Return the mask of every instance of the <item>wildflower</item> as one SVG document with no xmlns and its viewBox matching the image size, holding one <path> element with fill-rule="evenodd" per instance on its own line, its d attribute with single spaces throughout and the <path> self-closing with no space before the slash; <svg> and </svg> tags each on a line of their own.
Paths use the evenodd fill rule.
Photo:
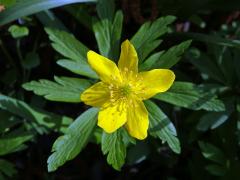
<svg viewBox="0 0 240 180">
<path fill-rule="evenodd" d="M 95 84 L 83 92 L 81 96 L 81 99 L 85 104 L 100 108 L 98 116 L 98 126 L 104 129 L 105 132 L 112 133 L 124 125 L 131 136 L 141 140 L 147 137 L 147 132 L 149 124 L 148 113 L 143 102 L 145 100 L 150 98 L 158 93 L 167 91 L 173 83 L 175 76 L 171 70 L 163 69 L 156 69 L 144 72 L 138 72 L 138 59 L 136 51 L 133 45 L 127 40 L 121 44 L 121 52 L 118 66 L 112 61 L 92 51 L 87 52 L 88 62 L 93 70 L 97 73 L 101 81 Z"/>
</svg>

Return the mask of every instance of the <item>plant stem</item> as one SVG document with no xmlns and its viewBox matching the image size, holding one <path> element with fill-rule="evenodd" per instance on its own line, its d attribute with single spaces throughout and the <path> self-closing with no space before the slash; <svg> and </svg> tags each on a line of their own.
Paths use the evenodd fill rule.
<svg viewBox="0 0 240 180">
<path fill-rule="evenodd" d="M 0 38 L 0 47 L 3 53 L 6 57 L 6 58 L 12 66 L 16 68 L 16 65 L 13 59 L 9 53 L 2 40 Z"/>
<path fill-rule="evenodd" d="M 21 52 L 21 48 L 20 47 L 21 43 L 20 39 L 17 39 L 17 44 L 16 42 L 17 49 L 17 53 L 21 63 L 22 63 L 23 59 L 22 53 Z"/>
</svg>

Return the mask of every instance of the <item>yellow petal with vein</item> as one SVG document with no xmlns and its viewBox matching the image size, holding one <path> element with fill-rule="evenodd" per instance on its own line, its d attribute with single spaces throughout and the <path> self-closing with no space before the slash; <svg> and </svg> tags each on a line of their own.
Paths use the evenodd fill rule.
<svg viewBox="0 0 240 180">
<path fill-rule="evenodd" d="M 171 86 L 173 83 L 175 79 L 175 75 L 173 72 L 173 71 L 166 69 L 155 69 L 153 70 L 139 73 L 138 75 L 142 82 L 141 82 L 143 87 L 144 87 L 143 93 L 141 93 L 141 97 L 144 99 L 148 99 L 155 95 L 155 94 L 167 91 Z"/>
<path fill-rule="evenodd" d="M 127 119 L 126 105 L 123 103 L 118 103 L 112 106 L 109 106 L 100 110 L 99 112 L 98 119 L 98 126 L 99 126 L 104 129 L 104 131 L 108 133 L 112 133 L 125 124 Z"/>
<path fill-rule="evenodd" d="M 136 74 L 138 71 L 138 60 L 137 53 L 134 47 L 129 40 L 125 40 L 122 44 L 121 47 L 121 51 L 120 58 L 118 64 L 119 69 L 123 72 L 124 70 L 128 70 L 129 73 L 131 71 Z"/>
<path fill-rule="evenodd" d="M 100 107 L 101 106 L 108 101 L 109 101 L 110 97 L 109 91 L 106 85 L 102 82 L 98 82 L 86 90 L 81 94 L 81 102 L 82 100 L 85 104 L 96 107 Z"/>
<path fill-rule="evenodd" d="M 141 101 L 134 100 L 129 108 L 128 107 L 127 120 L 126 127 L 130 135 L 140 140 L 142 140 L 146 138 L 147 136 L 147 132 L 149 125 L 148 112 L 143 102 Z"/>
<path fill-rule="evenodd" d="M 115 63 L 107 58 L 98 54 L 93 51 L 88 51 L 87 55 L 88 61 L 88 62 L 91 67 L 98 75 L 103 82 L 112 83 L 116 81 L 120 81 L 121 79 L 119 70 Z"/>
</svg>

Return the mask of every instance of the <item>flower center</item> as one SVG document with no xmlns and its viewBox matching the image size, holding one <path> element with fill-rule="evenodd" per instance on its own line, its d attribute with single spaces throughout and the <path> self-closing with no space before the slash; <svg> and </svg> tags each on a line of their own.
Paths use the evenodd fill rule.
<svg viewBox="0 0 240 180">
<path fill-rule="evenodd" d="M 107 87 L 109 88 L 110 96 L 110 100 L 111 102 L 115 102 L 119 100 L 127 100 L 132 93 L 133 91 L 132 92 L 132 87 L 128 84 L 119 86 L 115 86 L 112 84 L 111 84 Z"/>
<path fill-rule="evenodd" d="M 131 93 L 131 89 L 130 85 L 126 85 L 122 87 L 121 86 L 120 91 L 121 95 L 125 97 L 129 95 Z"/>
</svg>

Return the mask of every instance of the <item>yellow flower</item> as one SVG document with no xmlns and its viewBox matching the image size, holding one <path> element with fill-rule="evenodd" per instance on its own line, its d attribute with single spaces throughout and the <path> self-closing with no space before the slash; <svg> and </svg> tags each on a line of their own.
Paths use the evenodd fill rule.
<svg viewBox="0 0 240 180">
<path fill-rule="evenodd" d="M 87 52 L 88 62 L 93 70 L 97 73 L 101 81 L 95 84 L 83 92 L 81 96 L 81 99 L 85 104 L 101 108 L 98 115 L 98 126 L 104 129 L 105 132 L 112 133 L 124 125 L 131 136 L 141 140 L 147 137 L 147 132 L 149 125 L 148 113 L 143 102 L 142 101 L 150 98 L 158 93 L 167 91 L 173 83 L 175 76 L 171 70 L 163 69 L 156 69 L 145 72 L 138 72 L 138 59 L 136 51 L 133 45 L 127 40 L 121 44 L 121 52 L 118 66 L 112 61 L 92 51 Z"/>
</svg>

